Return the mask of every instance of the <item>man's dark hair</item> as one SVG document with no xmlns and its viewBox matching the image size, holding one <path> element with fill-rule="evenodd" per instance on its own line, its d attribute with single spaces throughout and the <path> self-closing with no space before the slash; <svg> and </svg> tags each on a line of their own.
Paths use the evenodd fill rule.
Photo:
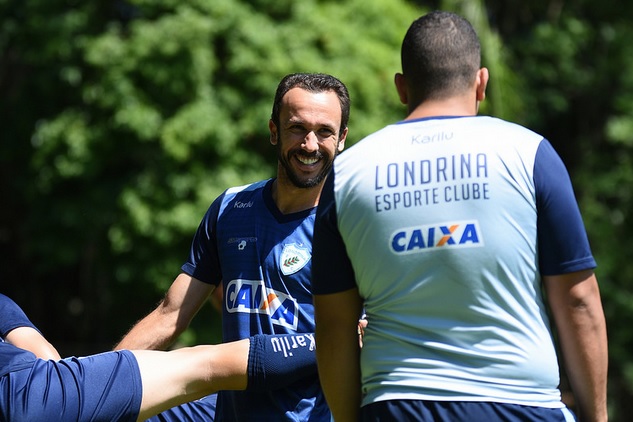
<svg viewBox="0 0 633 422">
<path fill-rule="evenodd" d="M 280 126 L 280 113 L 281 103 L 284 96 L 288 91 L 294 88 L 300 88 L 312 93 L 316 93 L 332 91 L 336 94 L 339 100 L 342 112 L 341 119 L 341 126 L 339 129 L 339 135 L 346 128 L 348 123 L 350 110 L 350 99 L 348 91 L 345 85 L 339 80 L 331 75 L 316 73 L 294 73 L 284 77 L 278 85 L 273 104 L 271 119 L 278 129 Z"/>
<path fill-rule="evenodd" d="M 429 99 L 440 99 L 463 92 L 472 86 L 481 64 L 481 49 L 479 39 L 472 25 L 465 19 L 455 14 L 441 11 L 435 11 L 421 17 L 412 23 L 407 32 L 403 41 L 401 52 L 402 70 L 407 82 L 408 89 L 412 96 L 410 100 L 415 102 L 414 106 Z"/>
</svg>

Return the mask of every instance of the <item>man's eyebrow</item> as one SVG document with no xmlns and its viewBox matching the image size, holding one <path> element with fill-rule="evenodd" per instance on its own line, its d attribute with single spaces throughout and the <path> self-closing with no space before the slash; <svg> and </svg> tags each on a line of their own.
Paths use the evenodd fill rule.
<svg viewBox="0 0 633 422">
<path fill-rule="evenodd" d="M 286 124 L 291 125 L 307 125 L 306 121 L 302 119 L 292 117 L 287 120 Z M 333 124 L 329 122 L 318 122 L 317 125 L 319 127 L 323 127 L 332 129 L 336 129 L 336 125 Z"/>
</svg>

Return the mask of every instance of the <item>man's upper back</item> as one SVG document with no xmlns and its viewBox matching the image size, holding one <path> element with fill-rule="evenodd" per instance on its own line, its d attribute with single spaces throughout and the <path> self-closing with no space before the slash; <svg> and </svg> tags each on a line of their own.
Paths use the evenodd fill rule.
<svg viewBox="0 0 633 422">
<path fill-rule="evenodd" d="M 316 243 L 320 251 L 329 251 L 317 264 L 338 269 L 328 274 L 326 287 L 318 285 L 320 295 L 357 287 L 365 303 L 369 324 L 365 332 L 363 355 L 363 376 L 368 400 L 377 399 L 390 384 L 422 383 L 424 398 L 436 399 L 448 394 L 466 397 L 473 394 L 498 400 L 529 400 L 529 404 L 558 401 L 558 368 L 540 288 L 540 275 L 544 270 L 556 274 L 594 265 L 586 240 L 573 243 L 575 248 L 565 249 L 566 235 L 585 236 L 566 171 L 550 145 L 542 137 L 518 125 L 487 117 L 453 117 L 408 121 L 389 126 L 361 141 L 339 157 L 321 195 L 316 236 L 321 236 L 321 221 L 327 221 L 328 230 L 339 233 L 345 246 Z M 507 382 L 510 368 L 515 373 L 528 374 L 529 382 L 517 386 Z M 411 366 L 410 372 L 393 371 L 404 362 Z M 354 276 L 338 276 L 348 273 L 345 260 L 349 258 Z M 328 270 L 315 267 L 322 275 Z"/>
</svg>

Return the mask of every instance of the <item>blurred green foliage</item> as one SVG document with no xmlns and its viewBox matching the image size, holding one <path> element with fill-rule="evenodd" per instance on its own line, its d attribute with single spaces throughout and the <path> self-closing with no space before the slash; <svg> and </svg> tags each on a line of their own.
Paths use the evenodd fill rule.
<svg viewBox="0 0 633 422">
<path fill-rule="evenodd" d="M 212 200 L 226 188 L 273 176 L 276 169 L 276 155 L 269 142 L 268 123 L 276 84 L 287 72 L 331 72 L 348 84 L 353 100 L 351 143 L 402 114 L 391 81 L 400 61 L 396 53 L 407 25 L 421 11 L 404 2 L 350 1 L 343 6 L 333 1 L 103 1 L 83 2 L 56 0 L 3 1 L 0 5 L 3 21 L 0 37 L 3 70 L 0 81 L 3 90 L 2 113 L 8 121 L 1 148 L 3 201 L 1 237 L 5 260 L 3 280 L 25 280 L 9 289 L 38 320 L 54 314 L 58 324 L 43 327 L 58 341 L 78 341 L 109 346 L 136 320 L 153 308 L 180 269 L 196 226 Z M 184 337 L 186 342 L 199 342 L 211 335 L 195 329 Z"/>
<path fill-rule="evenodd" d="M 338 2 L 331 0 L 90 0 L 0 0 L 0 204 L 0 290 L 14 297 L 64 353 L 90 353 L 109 348 L 133 322 L 151 310 L 178 272 L 187 254 L 192 234 L 211 201 L 226 188 L 275 175 L 276 158 L 268 139 L 267 125 L 276 84 L 284 74 L 303 71 L 332 73 L 349 86 L 352 105 L 348 145 L 405 115 L 392 86 L 393 74 L 399 70 L 399 44 L 410 22 L 427 10 L 442 8 L 459 12 L 473 22 L 482 40 L 483 64 L 490 69 L 491 81 L 481 112 L 525 124 L 549 139 L 569 168 L 599 266 L 597 270 L 609 326 L 611 419 L 618 421 L 633 413 L 633 332 L 628 325 L 633 316 L 633 230 L 628 224 L 633 208 L 633 4 L 608 0 L 597 3 L 584 0 L 531 2 L 493 0 L 353 0 Z M 217 318 L 209 306 L 181 339 L 184 344 L 218 340 Z"/>
</svg>

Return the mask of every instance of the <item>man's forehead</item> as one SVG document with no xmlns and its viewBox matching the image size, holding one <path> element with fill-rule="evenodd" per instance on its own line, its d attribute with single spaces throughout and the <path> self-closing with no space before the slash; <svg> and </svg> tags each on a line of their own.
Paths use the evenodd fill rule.
<svg viewBox="0 0 633 422">
<path fill-rule="evenodd" d="M 331 115 L 336 118 L 340 118 L 342 113 L 340 103 L 338 97 L 335 92 L 330 90 L 317 92 L 308 91 L 301 88 L 293 88 L 286 93 L 282 99 L 281 106 L 281 114 L 292 115 L 305 112 L 310 113 L 318 113 L 327 115 Z"/>
</svg>

